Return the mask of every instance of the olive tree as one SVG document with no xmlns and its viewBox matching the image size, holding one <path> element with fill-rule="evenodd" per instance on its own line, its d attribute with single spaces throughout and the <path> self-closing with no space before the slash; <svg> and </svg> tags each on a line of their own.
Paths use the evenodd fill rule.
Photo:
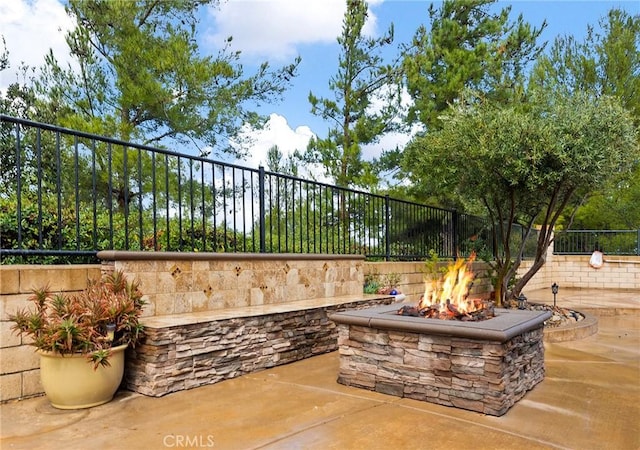
<svg viewBox="0 0 640 450">
<path fill-rule="evenodd" d="M 406 151 L 404 165 L 415 183 L 425 190 L 454 192 L 468 210 L 483 211 L 492 221 L 496 250 L 494 265 L 497 280 L 495 288 L 497 304 L 502 304 L 508 294 L 516 297 L 523 287 L 545 263 L 546 251 L 552 241 L 554 226 L 568 203 L 576 196 L 598 188 L 610 178 L 630 168 L 630 162 L 639 156 L 637 132 L 630 115 L 615 98 L 603 96 L 599 97 L 576 93 L 570 96 L 535 92 L 528 98 L 506 105 L 488 101 L 478 95 L 469 94 L 453 106 L 443 118 L 443 129 L 415 138 Z M 517 281 L 511 293 L 507 292 L 508 281 L 514 278 L 522 259 L 524 244 L 535 223 L 539 228 L 535 258 L 529 271 Z M 516 222 L 524 227 L 525 236 L 518 248 L 512 248 L 511 239 Z"/>
</svg>

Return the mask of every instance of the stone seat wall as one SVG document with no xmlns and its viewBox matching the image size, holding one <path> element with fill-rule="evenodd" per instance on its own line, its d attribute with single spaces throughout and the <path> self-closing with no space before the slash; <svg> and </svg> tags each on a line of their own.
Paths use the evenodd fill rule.
<svg viewBox="0 0 640 450">
<path fill-rule="evenodd" d="M 145 338 L 133 349 L 129 349 L 126 365 L 124 387 L 149 396 L 161 396 L 171 392 L 197 387 L 271 367 L 292 362 L 337 349 L 337 328 L 327 315 L 348 309 L 364 308 L 393 302 L 395 297 L 363 294 L 364 274 L 363 267 L 364 257 L 357 255 L 239 254 L 107 251 L 98 253 L 104 271 L 121 270 L 131 278 L 139 279 L 148 304 L 142 322 L 145 327 Z"/>
<path fill-rule="evenodd" d="M 270 306 L 222 309 L 218 311 L 151 317 L 144 320 L 145 330 L 145 339 L 133 349 L 128 349 L 124 385 L 127 389 L 151 396 L 161 396 L 169 393 L 214 383 L 271 367 L 289 363 L 337 349 L 337 328 L 327 315 L 344 310 L 364 308 L 394 302 L 394 297 L 370 295 L 353 295 L 340 297 L 313 299 Z"/>
</svg>

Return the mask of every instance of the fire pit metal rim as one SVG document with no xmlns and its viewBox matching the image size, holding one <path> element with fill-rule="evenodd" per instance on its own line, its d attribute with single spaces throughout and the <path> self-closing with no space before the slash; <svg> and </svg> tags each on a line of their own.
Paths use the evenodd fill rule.
<svg viewBox="0 0 640 450">
<path fill-rule="evenodd" d="M 434 319 L 420 317 L 400 316 L 395 313 L 401 307 L 398 303 L 360 310 L 352 310 L 331 314 L 329 318 L 339 324 L 348 324 L 373 328 L 401 331 L 422 334 L 444 335 L 484 340 L 504 342 L 518 335 L 541 326 L 552 314 L 548 311 L 537 311 L 504 309 L 496 308 L 496 316 L 487 320 L 476 322 L 468 322 Z"/>
</svg>

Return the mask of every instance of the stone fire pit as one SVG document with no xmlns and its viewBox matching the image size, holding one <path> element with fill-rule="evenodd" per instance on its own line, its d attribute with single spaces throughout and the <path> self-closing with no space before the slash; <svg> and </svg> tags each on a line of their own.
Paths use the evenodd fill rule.
<svg viewBox="0 0 640 450">
<path fill-rule="evenodd" d="M 544 378 L 543 324 L 552 314 L 547 311 L 496 309 L 494 318 L 477 322 L 465 322 L 396 315 L 398 303 L 362 310 L 340 312 L 329 317 L 338 324 L 338 341 L 340 358 L 339 383 L 398 396 L 500 416 L 504 414 L 530 390 Z"/>
</svg>

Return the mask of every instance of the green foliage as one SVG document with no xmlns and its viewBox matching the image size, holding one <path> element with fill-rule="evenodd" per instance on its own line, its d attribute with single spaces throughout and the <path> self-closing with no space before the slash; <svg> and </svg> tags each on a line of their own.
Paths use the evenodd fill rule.
<svg viewBox="0 0 640 450">
<path fill-rule="evenodd" d="M 122 211 L 109 209 L 83 201 L 79 203 L 79 209 L 75 210 L 75 202 L 63 196 L 59 205 L 57 193 L 41 193 L 39 209 L 37 193 L 28 191 L 21 196 L 21 235 L 18 237 L 18 210 L 16 196 L 0 197 L 0 247 L 6 249 L 54 249 L 74 251 L 79 250 L 91 251 L 98 250 L 132 250 L 213 251 L 218 252 L 255 250 L 247 240 L 239 233 L 219 225 L 215 227 L 208 220 L 203 231 L 202 223 L 196 223 L 192 230 L 189 218 L 185 213 L 182 224 L 176 216 L 157 222 L 154 233 L 153 212 L 148 209 L 130 211 L 127 218 Z M 43 264 L 58 264 L 94 262 L 96 258 L 88 257 L 53 256 L 10 256 L 2 255 L 2 264 L 38 263 Z"/>
<path fill-rule="evenodd" d="M 49 54 L 42 69 L 32 75 L 23 85 L 13 84 L 1 98 L 2 112 L 122 140 L 160 146 L 166 143 L 209 146 L 219 153 L 229 152 L 240 157 L 244 149 L 228 144 L 231 137 L 238 143 L 237 133 L 244 124 L 259 127 L 267 120 L 253 111 L 258 104 L 278 99 L 296 73 L 298 61 L 274 71 L 265 62 L 255 74 L 246 75 L 239 61 L 240 53 L 231 51 L 231 39 L 216 57 L 201 55 L 196 43 L 198 9 L 217 0 L 118 1 L 74 0 L 67 3 L 66 11 L 79 25 L 66 36 L 75 65 L 62 67 L 53 53 Z M 131 204 L 151 195 L 154 179 L 168 182 L 167 194 L 175 203 L 177 184 L 186 173 L 178 159 L 156 160 L 147 152 L 125 146 L 84 140 L 72 141 L 63 133 L 60 152 L 63 168 L 73 167 L 65 163 L 75 154 L 80 176 L 72 180 L 73 171 L 62 170 L 63 183 L 77 182 L 84 194 L 96 191 L 103 205 L 114 203 L 126 214 Z M 10 126 L 2 125 L 0 188 L 15 189 L 16 155 L 11 146 Z M 24 154 L 25 172 L 34 172 L 37 159 Z M 39 161 L 54 164 L 56 158 L 44 153 Z M 44 167 L 40 178 L 56 174 Z M 91 148 L 96 160 L 85 158 Z M 44 149 L 54 149 L 54 145 L 42 145 Z M 164 200 L 160 192 L 156 200 Z M 42 139 L 52 139 L 44 133 Z"/>
<path fill-rule="evenodd" d="M 512 248 L 513 223 L 522 223 L 527 237 L 536 220 L 541 226 L 534 264 L 528 277 L 523 277 L 523 284 L 544 264 L 544 255 L 551 239 L 551 231 L 570 200 L 579 193 L 596 189 L 617 173 L 623 173 L 639 155 L 637 132 L 629 115 L 616 100 L 609 97 L 596 98 L 585 94 L 575 94 L 570 97 L 533 92 L 529 99 L 519 104 L 500 105 L 478 96 L 470 96 L 455 106 L 445 117 L 442 130 L 416 138 L 406 150 L 405 169 L 425 190 L 454 192 L 463 203 L 476 208 L 483 207 L 491 219 L 495 235 L 499 242 L 496 262 L 502 287 L 496 295 L 503 295 L 506 290 L 506 281 L 512 277 L 520 262 L 526 240 L 521 240 L 520 248 Z"/>
<path fill-rule="evenodd" d="M 372 271 L 372 272 L 365 274 L 364 285 L 364 294 L 377 294 L 381 286 L 380 278 L 380 274 L 376 271 Z"/>
<path fill-rule="evenodd" d="M 392 272 L 385 274 L 381 274 L 376 270 L 372 271 L 372 272 L 365 274 L 364 293 L 369 294 L 381 294 L 388 295 L 392 290 L 397 288 L 401 279 L 401 275 L 397 273 Z"/>
<path fill-rule="evenodd" d="M 40 350 L 63 354 L 85 353 L 96 369 L 100 365 L 109 366 L 110 348 L 122 345 L 135 345 L 143 335 L 143 327 L 139 321 L 145 302 L 137 281 L 129 282 L 122 272 L 116 271 L 100 280 L 90 280 L 87 288 L 78 294 L 73 295 L 51 294 L 47 287 L 35 289 L 29 299 L 34 305 L 34 309 L 20 309 L 14 314 L 9 315 L 9 320 L 13 322 L 12 330 L 23 336 L 31 337 L 33 346 Z M 109 336 L 109 329 L 112 325 L 113 337 Z"/>
<path fill-rule="evenodd" d="M 59 211 L 56 197 L 46 193 L 42 198 L 42 208 L 38 209 L 37 198 L 33 195 L 26 195 L 22 197 L 21 210 L 22 240 L 19 246 L 18 225 L 18 214 L 17 201 L 15 197 L 6 198 L 0 196 L 0 247 L 4 249 L 62 249 L 93 250 L 94 246 L 91 238 L 91 231 L 87 228 L 85 220 L 80 219 L 80 240 L 76 239 L 76 213 L 69 205 L 61 206 Z M 49 264 L 77 262 L 88 262 L 86 258 L 72 258 L 65 256 L 38 256 L 24 257 L 3 255 L 2 264 L 32 263 Z M 85 218 L 89 215 L 84 213 Z"/>
<path fill-rule="evenodd" d="M 425 281 L 435 281 L 441 279 L 443 275 L 447 272 L 447 268 L 445 264 L 443 264 L 445 260 L 441 259 L 438 254 L 435 250 L 431 249 L 426 260 L 425 260 L 423 269 L 425 276 Z"/>
<path fill-rule="evenodd" d="M 509 101 L 521 84 L 526 67 L 544 48 L 535 44 L 546 24 L 534 29 L 519 16 L 513 23 L 509 19 L 511 7 L 506 7 L 496 14 L 491 12 L 489 8 L 496 0 L 446 1 L 437 9 L 433 4 L 429 7 L 430 27 L 422 26 L 417 30 L 410 45 L 405 46 L 403 54 L 403 68 L 406 75 L 407 88 L 413 100 L 413 105 L 409 112 L 409 120 L 422 122 L 429 131 L 442 127 L 440 116 L 460 95 L 465 89 L 475 89 L 496 100 Z"/>
<path fill-rule="evenodd" d="M 385 274 L 382 282 L 384 287 L 385 286 L 391 288 L 396 288 L 399 284 L 401 279 L 401 275 L 399 274 L 394 272 L 390 272 L 390 273 Z"/>
<path fill-rule="evenodd" d="M 296 177 L 298 176 L 298 168 L 297 161 L 293 154 L 285 158 L 283 153 L 276 144 L 267 150 L 267 167 L 270 171 L 290 175 Z"/>
<path fill-rule="evenodd" d="M 631 114 L 636 127 L 640 127 L 640 35 L 640 14 L 632 15 L 618 8 L 612 8 L 607 15 L 600 20 L 600 32 L 589 26 L 585 40 L 581 42 L 572 36 L 557 37 L 548 54 L 537 61 L 531 76 L 531 85 L 551 91 L 559 91 L 567 95 L 579 92 L 588 92 L 596 96 L 606 95 L 616 97 Z M 601 188 L 577 197 L 571 208 L 560 220 L 561 225 L 577 229 L 636 229 L 640 223 L 640 160 L 631 161 L 634 170 L 618 174 Z"/>
<path fill-rule="evenodd" d="M 617 97 L 634 118 L 636 125 L 640 125 L 640 51 L 640 15 L 631 15 L 625 11 L 613 7 L 606 16 L 600 20 L 601 32 L 597 32 L 592 26 L 588 26 L 586 39 L 580 43 L 574 36 L 561 36 L 556 38 L 549 52 L 538 59 L 531 75 L 531 84 L 537 88 L 562 92 L 566 94 L 577 92 L 589 92 L 595 95 L 605 95 Z"/>
<path fill-rule="evenodd" d="M 49 54 L 41 76 L 37 81 L 37 91 L 50 101 L 68 107 L 60 110 L 56 123 L 71 128 L 147 144 L 158 144 L 168 139 L 181 144 L 200 142 L 218 151 L 235 153 L 242 150 L 231 148 L 227 138 L 236 136 L 242 124 L 260 126 L 266 120 L 251 109 L 257 104 L 277 100 L 294 76 L 299 61 L 273 71 L 265 62 L 255 74 L 247 76 L 239 63 L 240 53 L 231 50 L 231 37 L 227 41 L 227 46 L 216 56 L 202 55 L 197 45 L 198 8 L 217 4 L 217 0 L 149 0 L 135 1 L 70 0 L 66 6 L 67 13 L 79 25 L 66 36 L 76 67 L 63 68 L 53 54 Z"/>
<path fill-rule="evenodd" d="M 572 229 L 614 230 L 635 229 L 640 228 L 640 162 L 630 173 L 617 176 L 600 191 L 590 193 L 582 205 L 578 207 L 573 218 L 565 218 L 562 225 L 571 225 Z"/>
</svg>

